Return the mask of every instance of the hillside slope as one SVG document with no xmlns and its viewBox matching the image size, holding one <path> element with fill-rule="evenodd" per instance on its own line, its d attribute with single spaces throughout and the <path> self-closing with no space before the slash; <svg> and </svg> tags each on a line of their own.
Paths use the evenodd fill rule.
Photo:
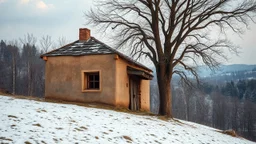
<svg viewBox="0 0 256 144">
<path fill-rule="evenodd" d="M 118 144 L 123 143 L 171 143 L 180 144 L 184 143 L 193 144 L 207 143 L 226 144 L 253 144 L 253 142 L 240 138 L 234 137 L 217 132 L 218 130 L 197 124 L 183 121 L 179 122 L 171 120 L 167 122 L 152 116 L 141 116 L 108 110 L 104 110 L 100 109 L 83 107 L 74 105 L 41 102 L 30 100 L 20 99 L 4 96 L 0 96 L 0 143 L 105 143 L 114 143 Z"/>
</svg>

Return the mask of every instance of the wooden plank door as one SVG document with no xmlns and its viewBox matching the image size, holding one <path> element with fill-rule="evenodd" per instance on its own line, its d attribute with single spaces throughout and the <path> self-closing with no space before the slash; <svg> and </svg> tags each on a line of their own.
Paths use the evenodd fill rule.
<svg viewBox="0 0 256 144">
<path fill-rule="evenodd" d="M 140 106 L 140 96 L 139 91 L 140 93 L 139 86 L 140 88 L 139 84 L 139 80 L 136 79 L 132 77 L 130 79 L 130 83 L 129 81 L 130 85 L 130 109 L 134 111 L 135 111 L 139 110 Z"/>
</svg>

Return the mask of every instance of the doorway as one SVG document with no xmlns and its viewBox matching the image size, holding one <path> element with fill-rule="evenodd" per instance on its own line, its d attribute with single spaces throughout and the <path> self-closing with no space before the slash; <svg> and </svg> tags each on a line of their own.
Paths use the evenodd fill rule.
<svg viewBox="0 0 256 144">
<path fill-rule="evenodd" d="M 140 79 L 138 77 L 134 76 L 130 76 L 129 79 L 129 84 L 130 98 L 130 102 L 129 107 L 132 111 L 136 111 L 140 109 L 140 100 L 141 102 L 140 98 L 141 100 L 140 91 Z"/>
</svg>

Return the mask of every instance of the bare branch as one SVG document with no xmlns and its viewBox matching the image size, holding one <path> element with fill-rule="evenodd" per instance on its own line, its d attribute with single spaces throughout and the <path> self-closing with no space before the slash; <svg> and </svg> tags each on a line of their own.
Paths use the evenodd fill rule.
<svg viewBox="0 0 256 144">
<path fill-rule="evenodd" d="M 45 53 L 49 51 L 53 43 L 52 38 L 51 40 L 51 36 L 47 35 L 46 36 L 42 36 L 42 38 L 40 40 L 40 45 L 43 51 L 43 53 Z"/>
<path fill-rule="evenodd" d="M 37 40 L 35 36 L 32 34 L 27 33 L 26 36 L 25 34 L 23 38 L 19 38 L 20 42 L 24 45 L 28 44 L 28 45 L 32 46 L 36 44 Z"/>
</svg>

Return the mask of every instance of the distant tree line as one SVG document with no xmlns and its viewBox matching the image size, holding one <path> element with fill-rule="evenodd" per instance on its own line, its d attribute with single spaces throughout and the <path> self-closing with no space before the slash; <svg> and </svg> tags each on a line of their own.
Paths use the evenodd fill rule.
<svg viewBox="0 0 256 144">
<path fill-rule="evenodd" d="M 223 130 L 227 130 L 231 129 L 236 131 L 239 135 L 254 141 L 256 141 L 256 113 L 255 115 L 256 107 L 256 79 L 246 79 L 244 80 L 232 81 L 219 83 L 217 85 L 211 81 L 209 82 L 205 82 L 200 85 L 196 87 L 190 87 L 183 83 L 176 84 L 173 89 L 173 109 L 174 117 L 181 119 L 190 121 L 206 125 Z M 155 97 L 157 97 L 157 90 L 153 82 L 151 84 L 151 102 L 153 107 L 152 111 L 157 108 L 157 102 Z"/>
<path fill-rule="evenodd" d="M 238 81 L 243 79 L 247 79 L 256 78 L 256 68 L 251 69 L 253 70 L 247 70 L 237 71 L 227 72 L 215 75 L 213 75 L 210 77 L 203 78 L 206 79 L 207 81 L 211 81 L 209 80 L 216 82 L 214 83 L 220 82 L 222 83 L 226 81 Z"/>
<path fill-rule="evenodd" d="M 39 58 L 42 53 L 33 43 L 24 43 L 20 48 L 16 43 L 8 44 L 2 40 L 0 43 L 0 89 L 5 92 L 13 94 L 23 95 L 36 96 L 44 96 L 44 61 Z"/>
<path fill-rule="evenodd" d="M 37 42 L 37 38 L 32 35 L 34 34 L 27 34 L 23 37 L 18 40 L 15 40 L 7 42 L 3 40 L 0 41 L 0 91 L 12 94 L 30 96 L 44 97 L 44 67 L 45 69 L 44 62 L 41 58 L 40 60 L 40 55 L 54 48 L 59 47 L 67 43 L 66 37 L 60 37 L 56 43 L 52 42 L 51 36 L 42 36 Z"/>
</svg>

